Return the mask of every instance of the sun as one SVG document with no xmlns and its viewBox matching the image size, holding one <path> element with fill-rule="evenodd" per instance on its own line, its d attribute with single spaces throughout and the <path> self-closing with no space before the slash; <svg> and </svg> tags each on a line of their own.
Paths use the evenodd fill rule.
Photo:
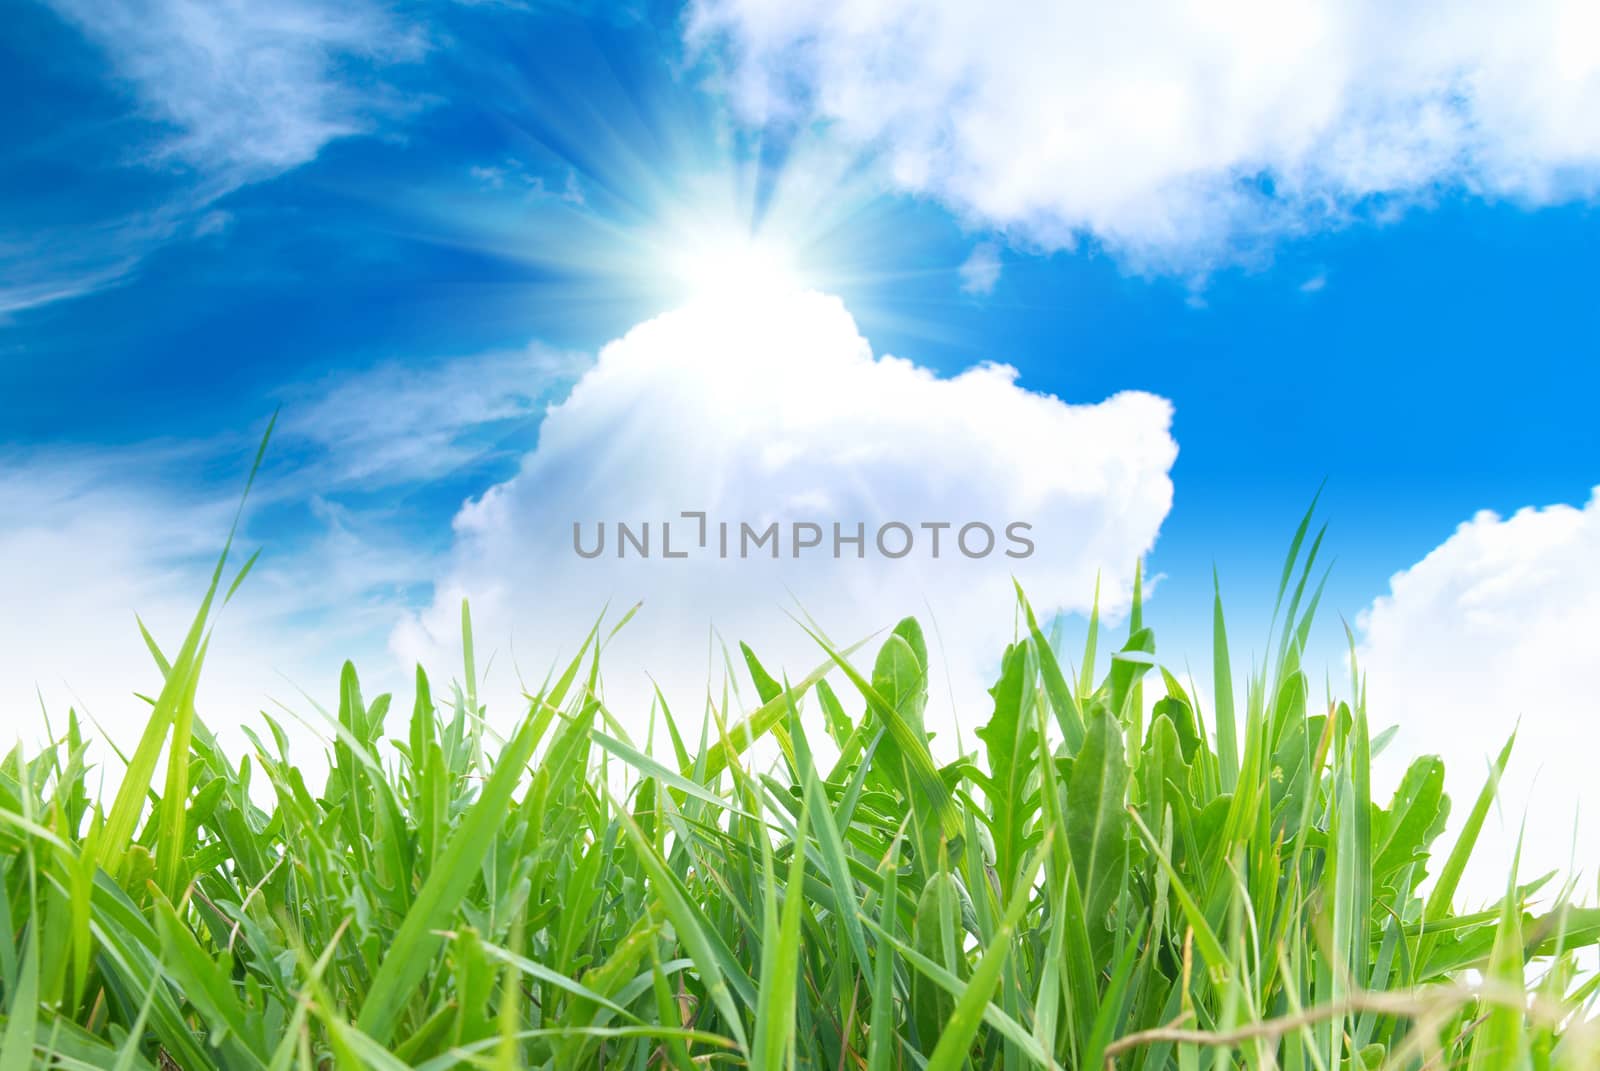
<svg viewBox="0 0 1600 1071">
<path fill-rule="evenodd" d="M 700 241 L 671 257 L 670 272 L 691 303 L 735 306 L 803 291 L 805 287 L 798 271 L 793 253 L 781 243 L 752 235 L 735 235 Z"/>
</svg>

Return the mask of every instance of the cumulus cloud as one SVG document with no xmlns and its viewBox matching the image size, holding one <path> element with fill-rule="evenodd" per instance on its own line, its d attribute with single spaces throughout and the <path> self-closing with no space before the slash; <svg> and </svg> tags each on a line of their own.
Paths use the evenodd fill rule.
<svg viewBox="0 0 1600 1071">
<path fill-rule="evenodd" d="M 1278 239 L 1456 189 L 1537 203 L 1593 195 L 1600 178 L 1600 9 L 1582 0 L 1540 0 L 1514 5 L 1486 0 L 1427 6 L 1323 0 L 1198 5 L 1159 0 L 1114 4 L 957 0 L 931 5 L 908 0 L 829 0 L 799 5 L 776 0 L 695 0 L 687 26 L 691 42 L 725 55 L 729 90 L 744 113 L 757 120 L 825 121 L 844 138 L 880 149 L 895 185 L 939 198 L 961 213 L 1033 245 L 1059 249 L 1090 236 L 1141 269 L 1193 271 L 1256 252 Z"/>
<path fill-rule="evenodd" d="M 1594 757 L 1600 750 L 1600 699 L 1594 689 L 1595 637 L 1600 634 L 1600 493 L 1582 508 L 1563 505 L 1521 510 L 1507 519 L 1486 510 L 1462 525 L 1442 545 L 1392 579 L 1389 594 L 1377 599 L 1363 616 L 1364 639 L 1358 656 L 1368 676 L 1371 707 L 1399 719 L 1394 754 L 1439 753 L 1446 761 L 1457 829 L 1486 774 L 1487 766 L 1520 718 L 1517 742 L 1503 787 L 1499 815 L 1490 819 L 1469 879 L 1472 891 L 1486 899 L 1501 893 L 1520 827 L 1527 817 L 1522 873 L 1530 878 L 1558 868 L 1567 873 L 1577 832 L 1576 864 L 1592 878 L 1600 853 L 1600 796 L 1594 781 Z"/>
<path fill-rule="evenodd" d="M 940 712 L 929 720 L 950 729 L 952 692 L 968 730 L 985 716 L 983 690 L 1013 627 L 1013 573 L 1041 611 L 1087 608 L 1099 572 L 1105 572 L 1104 604 L 1125 607 L 1133 562 L 1151 546 L 1172 501 L 1170 404 L 1135 391 L 1083 406 L 1025 390 L 1010 367 L 987 363 L 947 379 L 894 355 L 875 356 L 840 300 L 817 293 L 785 292 L 696 303 L 646 322 L 606 347 L 564 401 L 550 409 L 518 475 L 465 505 L 455 520 L 456 543 L 433 605 L 397 630 L 391 643 L 406 657 L 453 665 L 461 597 L 471 597 L 479 650 L 497 649 L 497 674 L 487 693 L 505 698 L 515 692 L 514 664 L 536 684 L 561 650 L 569 654 L 608 599 L 614 617 L 639 600 L 644 608 L 607 650 L 609 694 L 629 729 L 643 731 L 649 671 L 679 708 L 695 721 L 716 661 L 712 628 L 729 644 L 748 640 L 770 665 L 798 677 L 822 660 L 821 652 L 784 611 L 805 611 L 838 643 L 854 642 L 910 613 L 936 627 L 934 690 Z M 596 523 L 652 527 L 652 557 L 618 559 L 614 526 L 604 554 L 588 561 L 573 551 L 573 522 L 583 524 L 583 548 L 593 550 Z M 874 535 L 891 520 L 907 523 L 918 544 L 905 558 L 884 558 Z M 960 526 L 983 521 L 997 532 L 995 551 L 970 559 L 956 545 Z M 777 560 L 763 547 L 742 559 L 741 522 L 760 532 L 776 521 L 782 541 Z M 1005 525 L 1031 523 L 1032 557 L 1006 558 Z M 818 523 L 822 548 L 793 557 L 793 523 Z M 847 537 L 863 524 L 867 542 L 832 558 L 834 522 Z M 670 520 L 675 551 L 694 549 L 687 559 L 663 559 L 661 523 Z M 937 560 L 924 522 L 949 522 Z M 698 522 L 680 519 L 684 510 L 707 513 L 706 549 L 698 544 Z M 732 523 L 729 558 L 720 557 L 718 522 Z M 894 530 L 886 546 L 897 553 L 906 537 Z M 979 550 L 986 540 L 974 529 L 968 549 Z"/>
<path fill-rule="evenodd" d="M 281 701 L 316 720 L 300 688 L 327 704 L 341 661 L 354 657 L 369 688 L 409 693 L 408 663 L 421 659 L 440 682 L 459 675 L 459 598 L 472 597 L 485 694 L 502 717 L 515 716 L 516 667 L 534 678 L 575 643 L 609 599 L 613 618 L 638 599 L 644 609 L 607 651 L 609 693 L 631 728 L 643 728 L 649 669 L 691 719 L 714 673 L 711 629 L 752 643 L 775 671 L 807 672 L 823 655 L 784 610 L 809 612 L 834 639 L 847 644 L 913 613 L 929 624 L 935 664 L 935 725 L 949 732 L 952 693 L 968 728 L 985 713 L 983 692 L 1013 625 L 1011 576 L 1021 579 L 1040 611 L 1085 608 L 1103 569 L 1102 606 L 1125 608 L 1132 562 L 1151 546 L 1171 503 L 1171 407 L 1161 398 L 1132 392 L 1082 406 L 1022 389 L 1012 368 L 988 363 L 947 379 L 898 357 L 875 356 L 838 299 L 798 292 L 698 303 L 635 327 L 578 375 L 575 357 L 532 349 L 403 368 L 386 364 L 284 391 L 289 401 L 239 542 L 243 553 L 265 543 L 262 561 L 220 618 L 198 702 L 207 723 L 229 735 Z M 158 676 L 137 634 L 136 612 L 167 647 L 186 629 L 236 505 L 237 485 L 196 482 L 244 465 L 248 443 L 230 440 L 0 452 L 0 706 L 25 738 L 42 732 L 36 686 L 59 726 L 69 704 L 93 713 L 120 746 L 136 739 Z M 454 518 L 454 546 L 440 558 L 425 517 L 395 503 L 504 447 L 504 426 L 531 424 L 536 403 L 576 379 L 565 399 L 548 411 L 516 475 L 467 503 Z M 676 519 L 675 547 L 695 539 L 682 510 L 706 511 L 715 548 L 717 522 L 784 525 L 780 558 L 757 546 L 749 558 L 712 556 L 663 560 L 661 521 Z M 585 560 L 573 553 L 572 522 L 651 523 L 653 558 Z M 791 521 L 817 522 L 822 549 L 793 559 Z M 832 523 L 847 537 L 862 527 L 862 558 L 831 556 Z M 1025 521 L 1034 556 L 1006 557 L 1024 546 L 1004 528 Z M 299 753 L 315 768 L 313 739 L 289 721 Z M 357 399 L 372 423 L 347 427 L 342 416 Z M 908 534 L 917 550 L 894 560 L 877 543 L 881 528 L 891 555 Z"/>
</svg>

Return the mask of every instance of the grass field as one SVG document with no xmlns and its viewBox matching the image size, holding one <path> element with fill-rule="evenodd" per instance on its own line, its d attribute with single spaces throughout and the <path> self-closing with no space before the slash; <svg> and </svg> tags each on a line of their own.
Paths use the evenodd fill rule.
<svg viewBox="0 0 1600 1071">
<path fill-rule="evenodd" d="M 0 767 L 1 1071 L 32 1067 L 141 1069 L 524 1068 L 1093 1069 L 1600 1068 L 1593 947 L 1600 941 L 1600 912 L 1555 877 L 1520 887 L 1513 870 L 1498 908 L 1458 914 L 1454 894 L 1494 795 L 1487 783 L 1449 845 L 1441 763 L 1419 757 L 1390 801 L 1372 799 L 1370 723 L 1358 678 L 1344 701 L 1313 694 L 1299 661 L 1315 606 L 1317 544 L 1303 523 L 1284 568 L 1272 656 L 1246 679 L 1233 677 L 1219 599 L 1214 624 L 1216 693 L 1202 701 L 1157 665 L 1137 597 L 1125 637 L 1090 626 L 1087 650 L 1066 655 L 1037 627 L 1024 599 L 974 752 L 940 766 L 923 727 L 929 653 L 913 619 L 858 653 L 818 646 L 820 668 L 789 686 L 748 649 L 735 656 L 761 704 L 735 721 L 726 694 L 689 717 L 657 703 L 648 739 L 631 739 L 600 697 L 601 628 L 536 692 L 508 738 L 492 733 L 477 702 L 470 630 L 461 686 L 437 690 L 420 671 L 404 714 L 387 695 L 366 699 L 346 665 L 326 757 L 289 755 L 281 728 L 262 716 L 249 755 L 227 755 L 193 709 L 212 613 L 238 584 L 219 564 L 212 591 L 180 646 L 149 648 L 165 679 L 140 743 L 111 774 L 115 796 L 96 800 L 77 718 L 40 754 L 11 753 Z M 321 793 L 310 791 L 296 762 L 329 768 Z"/>
</svg>

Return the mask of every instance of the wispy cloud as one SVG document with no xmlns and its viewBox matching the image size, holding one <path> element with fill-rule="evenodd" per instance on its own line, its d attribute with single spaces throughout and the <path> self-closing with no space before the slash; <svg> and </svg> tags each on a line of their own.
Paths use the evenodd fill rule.
<svg viewBox="0 0 1600 1071">
<path fill-rule="evenodd" d="M 554 199 L 572 205 L 583 205 L 587 202 L 582 183 L 575 169 L 567 166 L 560 181 L 553 183 L 543 175 L 531 172 L 523 161 L 513 158 L 508 158 L 497 164 L 470 166 L 468 175 L 484 190 L 514 192 L 532 200 Z"/>
<path fill-rule="evenodd" d="M 986 295 L 992 293 L 1000 278 L 1001 266 L 997 244 L 990 242 L 984 242 L 975 247 L 958 270 L 963 292 L 975 295 Z"/>
<path fill-rule="evenodd" d="M 177 203 L 155 203 L 142 213 L 53 226 L 42 232 L 31 229 L 25 212 L 17 213 L 24 218 L 0 231 L 0 325 L 15 313 L 31 307 L 76 297 L 116 283 L 133 269 L 145 253 L 175 236 L 183 228 L 179 216 L 184 212 Z M 6 230 L 24 232 L 7 235 Z"/>
<path fill-rule="evenodd" d="M 391 630 L 429 597 L 443 564 L 435 555 L 440 539 L 417 538 L 419 527 L 448 534 L 457 498 L 429 517 L 393 508 L 395 500 L 506 452 L 499 439 L 506 428 L 536 428 L 546 400 L 587 363 L 577 355 L 533 347 L 406 366 L 396 361 L 282 390 L 285 409 L 240 534 L 240 556 L 264 545 L 262 560 L 223 616 L 201 689 L 201 710 L 213 727 L 225 732 L 278 700 L 305 710 L 298 688 L 324 699 L 343 658 L 356 658 L 376 683 L 395 680 L 401 668 L 387 651 Z M 164 645 L 176 642 L 188 625 L 232 519 L 254 442 L 245 434 L 202 439 L 0 449 L 0 647 L 14 671 L 0 676 L 0 721 L 38 729 L 36 686 L 54 717 L 71 705 L 93 712 L 120 745 L 136 735 L 146 712 L 132 692 L 150 689 L 154 669 L 134 622 L 137 613 Z"/>
<path fill-rule="evenodd" d="M 122 279 L 153 249 L 186 235 L 215 233 L 211 208 L 219 198 L 243 186 L 267 180 L 313 160 L 326 144 L 338 138 L 370 133 L 413 106 L 385 83 L 383 73 L 389 66 L 421 58 L 428 44 L 422 30 L 369 0 L 288 0 L 268 5 L 237 0 L 49 0 L 47 5 L 97 47 L 106 64 L 103 77 L 125 89 L 132 123 L 117 128 L 126 141 L 110 146 L 111 169 L 86 173 L 86 181 L 108 193 L 128 185 L 150 189 L 140 202 L 130 204 L 125 196 L 77 199 L 84 204 L 115 203 L 107 214 L 38 230 L 27 205 L 12 204 L 13 218 L 0 222 L 13 236 L 0 240 L 0 277 L 27 281 L 0 285 L 0 315 L 89 292 Z M 137 183 L 119 183 L 118 174 L 129 169 L 143 173 Z"/>
<path fill-rule="evenodd" d="M 209 188 L 218 191 L 275 175 L 313 159 L 324 145 L 339 137 L 370 132 L 380 119 L 405 107 L 374 75 L 383 65 L 420 58 L 426 43 L 420 30 L 397 21 L 387 10 L 369 2 L 329 3 L 324 0 L 293 0 L 266 5 L 243 0 L 48 0 L 53 8 L 104 49 L 116 76 L 128 84 L 143 113 L 167 129 L 148 149 L 148 163 L 181 165 L 201 175 Z"/>
<path fill-rule="evenodd" d="M 118 747 L 135 742 L 149 711 L 134 693 L 155 694 L 160 676 L 139 635 L 139 619 L 169 653 L 183 639 L 228 530 L 244 476 L 200 489 L 177 486 L 126 464 L 130 457 L 156 461 L 160 471 L 175 460 L 159 448 L 133 447 L 16 456 L 0 453 L 0 604 L 0 643 L 8 669 L 0 683 L 0 718 L 12 733 L 31 738 L 42 732 L 41 703 L 58 730 L 69 706 L 95 718 Z M 281 701 L 307 714 L 301 687 L 326 702 L 344 658 L 356 658 L 376 680 L 395 680 L 398 669 L 386 655 L 384 637 L 407 606 L 426 590 L 431 564 L 427 555 L 364 518 L 319 505 L 317 526 L 294 541 L 272 540 L 237 596 L 220 612 L 197 702 L 209 726 L 227 733 Z M 233 560 L 235 569 L 264 541 L 246 526 Z"/>
<path fill-rule="evenodd" d="M 525 428 L 539 417 L 555 391 L 575 380 L 592 361 L 588 355 L 536 346 L 421 364 L 390 361 L 356 373 L 342 372 L 317 382 L 293 385 L 281 393 L 286 409 L 283 433 L 316 451 L 320 476 L 334 486 L 357 484 L 369 489 L 432 479 L 476 464 L 499 450 L 492 435 L 494 428 Z"/>
</svg>

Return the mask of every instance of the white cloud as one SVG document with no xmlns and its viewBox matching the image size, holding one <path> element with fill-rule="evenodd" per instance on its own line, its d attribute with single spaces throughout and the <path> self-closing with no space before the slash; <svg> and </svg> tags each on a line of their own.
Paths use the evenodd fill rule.
<svg viewBox="0 0 1600 1071">
<path fill-rule="evenodd" d="M 20 239 L 14 236 L 0 236 L 0 273 L 26 282 L 0 283 L 0 326 L 9 322 L 16 313 L 33 307 L 76 297 L 119 282 L 136 266 L 143 252 L 170 238 L 176 228 L 159 207 L 145 219 L 96 221 L 87 225 L 52 228 L 50 233 Z"/>
<path fill-rule="evenodd" d="M 1582 809 L 1576 863 L 1592 880 L 1600 855 L 1600 801 L 1594 778 L 1595 755 L 1600 754 L 1600 694 L 1594 689 L 1595 638 L 1600 635 L 1600 493 L 1583 508 L 1560 505 L 1521 511 L 1508 518 L 1482 511 L 1427 556 L 1392 579 L 1390 593 L 1376 600 L 1361 620 L 1364 636 L 1358 658 L 1369 679 L 1370 707 L 1400 724 L 1392 751 L 1397 757 L 1436 752 L 1445 759 L 1454 806 L 1452 828 L 1458 828 L 1486 774 L 1487 764 L 1520 718 L 1517 743 L 1504 781 L 1499 815 L 1490 819 L 1469 880 L 1471 891 L 1485 900 L 1501 893 L 1526 807 L 1527 822 L 1522 874 L 1529 878 L 1554 869 L 1569 870 L 1576 819 Z"/>
<path fill-rule="evenodd" d="M 1087 608 L 1098 571 L 1105 570 L 1107 606 L 1126 606 L 1132 563 L 1151 546 L 1172 499 L 1170 404 L 1152 395 L 1130 392 L 1087 406 L 1023 390 L 1011 368 L 986 363 L 949 379 L 893 356 L 875 357 L 838 299 L 792 290 L 691 305 L 642 324 L 602 350 L 597 363 L 548 414 L 519 474 L 468 504 L 456 518 L 456 545 L 432 606 L 394 634 L 396 650 L 431 665 L 454 665 L 460 598 L 471 597 L 479 651 L 498 650 L 498 677 L 488 695 L 514 694 L 513 662 L 536 684 L 561 650 L 569 654 L 607 599 L 614 617 L 641 598 L 644 609 L 608 649 L 608 684 L 629 729 L 644 729 L 644 670 L 651 672 L 694 723 L 709 679 L 709 630 L 750 642 L 770 665 L 798 677 L 821 660 L 821 652 L 783 612 L 797 602 L 837 641 L 850 643 L 911 613 L 938 627 L 949 677 L 968 731 L 984 717 L 982 692 L 1013 627 L 1011 574 L 1021 579 L 1039 610 Z M 660 523 L 688 509 L 763 529 L 769 522 L 865 523 L 869 538 L 883 521 L 1032 523 L 1033 558 L 963 558 L 946 532 L 939 561 L 918 552 L 902 559 L 832 560 L 827 551 L 794 560 L 785 533 L 781 559 L 723 560 L 700 551 L 687 560 L 661 560 Z M 587 547 L 596 522 L 652 522 L 655 558 L 602 558 L 582 561 L 572 550 L 572 523 L 583 522 Z M 681 519 L 672 534 L 676 550 L 698 531 Z M 929 720 L 950 725 L 947 702 Z M 936 666 L 936 701 L 947 678 Z"/>
<path fill-rule="evenodd" d="M 194 169 L 224 188 L 269 177 L 312 160 L 324 145 L 337 138 L 371 131 L 378 116 L 395 110 L 397 104 L 382 87 L 364 78 L 360 68 L 419 58 L 424 43 L 419 33 L 398 23 L 384 8 L 367 0 L 336 5 L 319 0 L 294 0 L 266 5 L 243 0 L 48 0 L 56 10 L 107 51 L 117 75 L 129 83 L 146 115 L 172 130 L 154 149 L 151 162 L 173 161 Z"/>
<path fill-rule="evenodd" d="M 319 475 L 331 485 L 358 484 L 367 490 L 434 479 L 481 461 L 498 447 L 482 440 L 484 429 L 535 419 L 550 391 L 573 381 L 588 361 L 585 356 L 532 344 L 522 350 L 494 352 L 429 363 L 388 361 L 357 373 L 342 370 L 318 382 L 297 384 L 285 392 L 284 433 L 322 453 Z"/>
<path fill-rule="evenodd" d="M 285 388 L 285 407 L 236 545 L 235 569 L 259 546 L 263 555 L 232 603 L 221 612 L 197 701 L 203 718 L 238 744 L 239 724 L 260 725 L 256 713 L 264 708 L 285 722 L 303 747 L 313 741 L 276 707 L 278 700 L 317 721 L 299 689 L 331 708 L 341 662 L 355 659 L 370 695 L 383 686 L 410 696 L 410 676 L 389 652 L 387 638 L 438 572 L 425 517 L 413 517 L 405 496 L 506 450 L 499 440 L 506 424 L 532 421 L 538 399 L 572 378 L 577 358 L 538 347 L 408 365 L 390 363 Z M 216 439 L 101 447 L 61 445 L 30 450 L 0 448 L 0 652 L 0 720 L 34 741 L 43 733 L 37 688 L 58 731 L 70 705 L 91 712 L 120 747 L 132 746 L 148 712 L 134 692 L 154 693 L 160 679 L 137 631 L 136 613 L 170 653 L 192 621 L 235 511 L 254 442 L 226 435 Z"/>
<path fill-rule="evenodd" d="M 69 706 L 90 713 L 121 749 L 133 746 L 149 710 L 133 693 L 156 694 L 161 678 L 138 633 L 137 614 L 170 656 L 187 632 L 231 523 L 240 486 L 205 492 L 180 491 L 160 476 L 200 463 L 210 451 L 189 447 L 60 450 L 42 454 L 0 453 L 0 639 L 0 709 L 6 726 L 34 743 L 42 733 L 41 700 L 56 731 L 62 731 Z M 304 743 L 311 739 L 273 703 L 277 700 L 318 721 L 301 688 L 326 705 L 334 701 L 340 664 L 351 657 L 377 682 L 406 683 L 385 653 L 384 637 L 404 608 L 404 583 L 427 578 L 427 558 L 331 506 L 322 506 L 318 530 L 293 548 L 269 545 L 233 602 L 220 611 L 196 703 L 203 717 L 237 746 L 240 723 L 260 727 L 257 711 L 270 710 Z M 259 545 L 245 530 L 232 559 L 236 570 Z"/>
<path fill-rule="evenodd" d="M 218 233 L 226 219 L 212 208 L 218 199 L 242 186 L 267 180 L 313 160 L 327 143 L 339 138 L 375 132 L 381 122 L 416 107 L 383 83 L 385 68 L 421 58 L 427 44 L 421 32 L 373 1 L 286 0 L 269 4 L 238 0 L 45 0 L 53 10 L 105 53 L 111 78 L 128 88 L 132 110 L 150 125 L 117 128 L 143 132 L 116 147 L 116 164 L 164 176 L 157 184 L 142 176 L 130 189 L 151 189 L 150 194 L 106 193 L 119 211 L 30 231 L 31 219 L 45 217 L 24 200 L 8 205 L 14 216 L 3 225 L 28 237 L 0 240 L 0 275 L 18 275 L 29 283 L 0 287 L 0 318 L 27 308 L 81 295 L 125 280 L 145 256 L 169 241 Z M 86 185 L 102 183 L 107 175 L 73 155 L 58 165 Z"/>
<path fill-rule="evenodd" d="M 1010 368 L 987 364 L 948 379 L 895 357 L 875 357 L 836 298 L 795 293 L 776 301 L 747 294 L 736 307 L 700 304 L 646 322 L 612 344 L 547 417 L 518 475 L 466 505 L 455 519 L 456 545 L 444 561 L 393 498 L 501 447 L 499 428 L 531 420 L 529 409 L 575 369 L 575 358 L 534 349 L 409 368 L 386 365 L 285 391 L 289 401 L 243 528 L 238 559 L 265 542 L 261 563 L 220 618 L 198 703 L 207 722 L 237 742 L 236 728 L 279 699 L 305 712 L 298 686 L 328 705 L 341 661 L 355 658 L 371 693 L 384 686 L 409 696 L 408 662 L 420 657 L 442 686 L 460 667 L 455 645 L 460 595 L 472 595 L 482 667 L 494 661 L 488 694 L 502 718 L 514 715 L 515 663 L 537 678 L 559 651 L 569 652 L 608 597 L 615 613 L 641 597 L 647 605 L 606 655 L 613 698 L 638 699 L 648 666 L 692 716 L 708 678 L 709 625 L 756 645 L 771 666 L 802 674 L 822 656 L 784 612 L 792 593 L 837 640 L 851 642 L 912 612 L 938 626 L 939 698 L 948 678 L 969 729 L 984 714 L 982 692 L 1012 626 L 1011 574 L 1022 579 L 1040 610 L 1086 607 L 1098 570 L 1106 571 L 1105 606 L 1125 607 L 1130 563 L 1150 547 L 1171 503 L 1170 405 L 1154 396 L 1129 392 L 1089 406 L 1024 391 Z M 169 648 L 186 629 L 235 506 L 237 486 L 194 483 L 244 464 L 248 443 L 230 440 L 0 452 L 0 706 L 25 738 L 38 732 L 36 684 L 58 724 L 69 703 L 88 708 L 122 745 L 135 739 L 147 712 L 133 692 L 154 690 L 158 677 L 136 632 L 135 612 Z M 688 508 L 759 525 L 781 517 L 877 525 L 883 521 L 1031 521 L 1037 556 L 1024 561 L 995 555 L 969 561 L 943 531 L 941 559 L 800 560 L 582 561 L 570 550 L 573 520 L 654 521 Z M 269 534 L 264 522 L 309 499 L 314 515 L 290 537 Z M 619 712 L 640 728 L 643 708 L 627 704 Z M 345 419 L 354 406 L 371 419 L 357 428 Z"/>
<path fill-rule="evenodd" d="M 963 292 L 975 295 L 986 295 L 992 293 L 998 282 L 1001 272 L 1001 264 L 997 246 L 990 241 L 976 245 L 958 271 Z"/>
<path fill-rule="evenodd" d="M 1384 217 L 1399 202 L 1426 200 L 1444 188 L 1538 203 L 1592 195 L 1600 181 L 1600 9 L 1586 0 L 1474 0 L 1438 5 L 1395 5 L 1372 0 L 1250 0 L 1202 5 L 1163 0 L 1115 4 L 953 0 L 931 5 L 908 0 L 828 0 L 800 5 L 774 0 L 694 0 L 688 25 L 691 42 L 725 52 L 729 87 L 738 106 L 755 119 L 823 119 L 845 138 L 880 149 L 896 186 L 939 198 L 963 214 L 1033 245 L 1058 249 L 1091 236 L 1140 269 L 1195 271 L 1257 251 L 1276 239 L 1344 221 L 1356 213 Z"/>
<path fill-rule="evenodd" d="M 389 652 L 389 634 L 422 597 L 439 568 L 428 523 L 408 496 L 506 452 L 504 429 L 535 420 L 539 401 L 577 376 L 579 357 L 531 345 L 525 349 L 348 371 L 283 388 L 284 407 L 236 542 L 235 569 L 258 547 L 263 555 L 234 600 L 221 614 L 198 697 L 199 710 L 213 728 L 228 734 L 280 701 L 311 715 L 300 689 L 330 707 L 341 662 L 355 660 L 371 695 L 381 686 L 410 694 L 410 676 Z M 0 447 L 0 677 L 0 721 L 34 740 L 43 732 L 36 687 L 59 731 L 69 705 L 92 712 L 120 747 L 135 741 L 148 711 L 132 693 L 153 694 L 159 678 L 137 631 L 136 613 L 170 653 L 190 625 L 233 517 L 256 441 L 228 434 L 217 438 L 107 446 Z"/>
</svg>

